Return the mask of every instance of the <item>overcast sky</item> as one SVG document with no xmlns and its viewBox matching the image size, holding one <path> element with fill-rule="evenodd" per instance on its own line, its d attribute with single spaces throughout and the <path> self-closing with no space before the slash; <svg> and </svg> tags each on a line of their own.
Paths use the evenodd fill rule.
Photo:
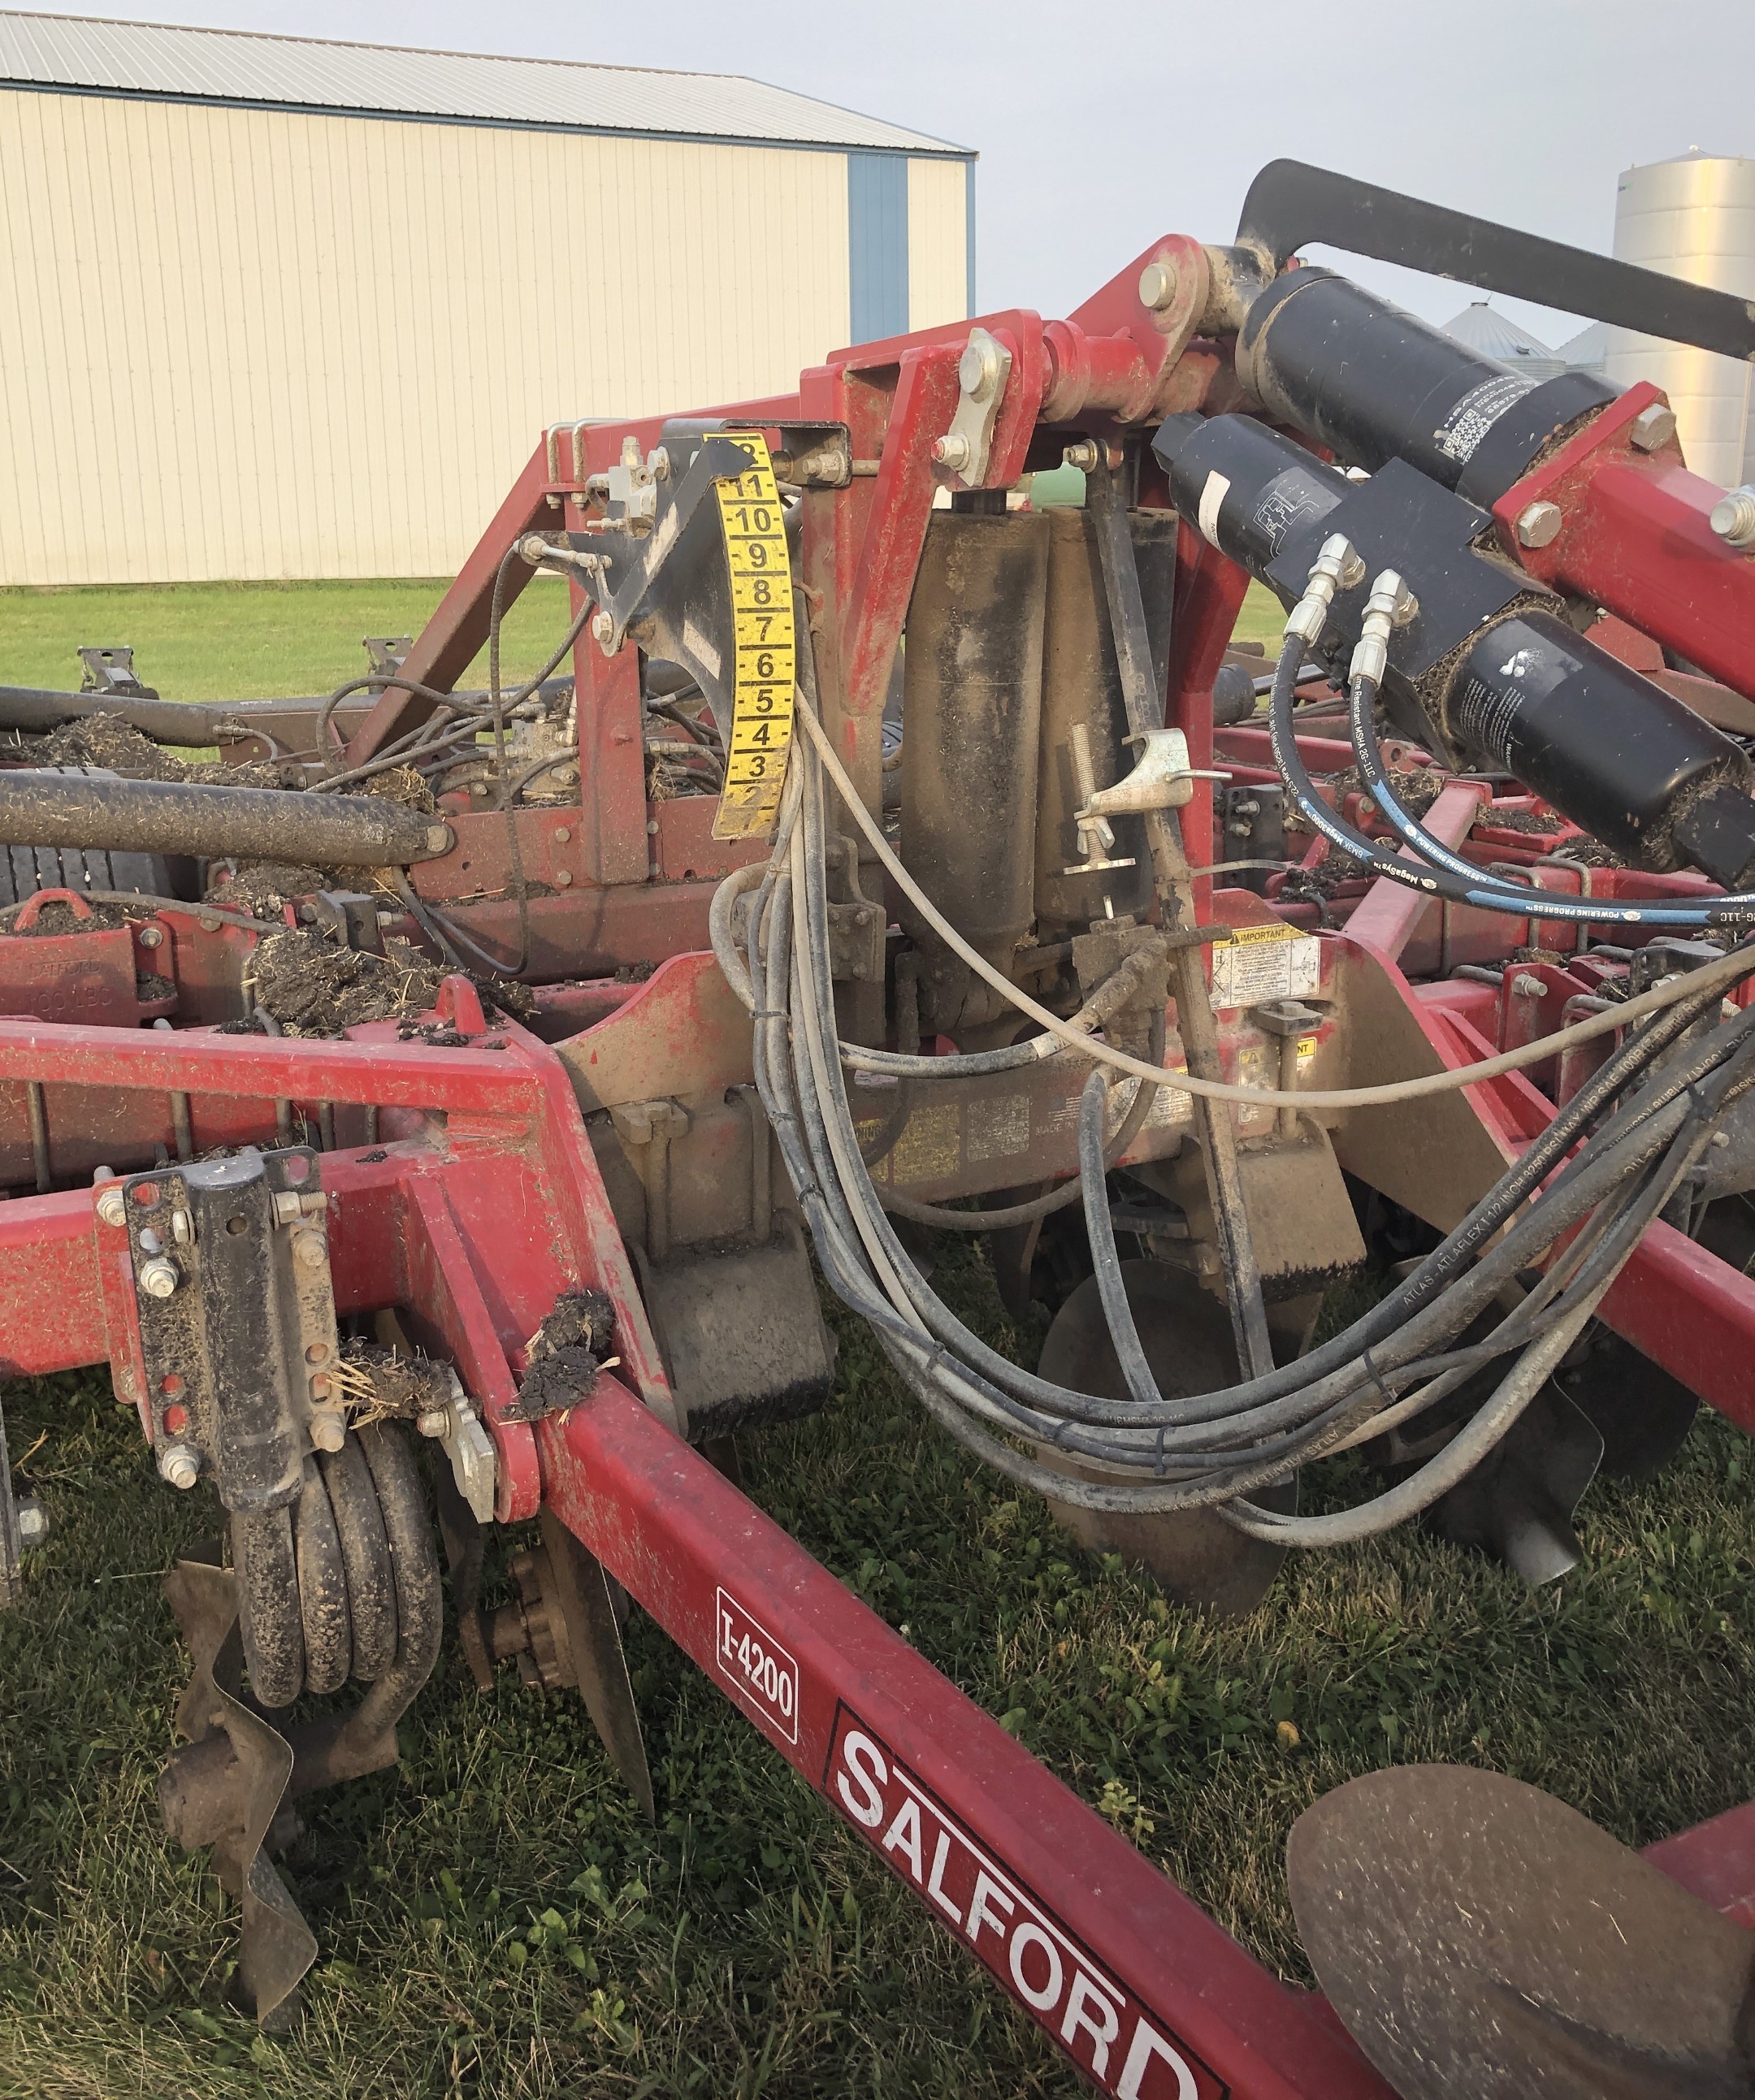
<svg viewBox="0 0 1755 2100">
<path fill-rule="evenodd" d="M 564 0 L 489 9 L 463 0 L 168 0 L 141 7 L 89 0 L 77 11 L 373 42 L 747 74 L 978 149 L 978 303 L 1063 315 L 1162 232 L 1230 239 L 1250 176 L 1275 156 L 1298 157 L 1584 246 L 1610 249 L 1619 170 L 1688 152 L 1755 153 L 1755 0 L 884 0 L 881 5 L 748 7 L 716 0 Z M 1373 266 L 1356 273 L 1442 322 L 1473 295 Z M 1509 309 L 1553 343 L 1578 323 L 1515 306 Z M 663 97 L 655 90 L 650 121 L 662 126 Z"/>
</svg>

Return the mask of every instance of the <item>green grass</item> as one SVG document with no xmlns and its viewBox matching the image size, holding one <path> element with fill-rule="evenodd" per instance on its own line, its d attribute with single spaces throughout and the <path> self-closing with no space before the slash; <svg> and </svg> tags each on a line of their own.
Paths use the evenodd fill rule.
<svg viewBox="0 0 1755 2100">
<path fill-rule="evenodd" d="M 369 669 L 363 637 L 417 635 L 444 593 L 445 581 L 384 580 L 299 584 L 192 584 L 169 586 L 0 589 L 0 684 L 76 690 L 80 682 L 79 646 L 131 645 L 139 676 L 167 699 L 205 701 L 320 695 Z M 503 630 L 504 673 L 510 678 L 538 668 L 559 639 L 568 621 L 564 591 L 556 581 L 534 580 L 506 614 Z M 459 683 L 486 683 L 485 651 Z"/>
<path fill-rule="evenodd" d="M 56 589 L 0 589 L 0 684 L 77 690 L 81 646 L 132 645 L 139 676 L 167 698 L 203 701 L 322 694 L 367 669 L 363 636 L 417 634 L 444 593 L 444 581 L 387 580 L 311 584 L 194 584 L 163 587 L 99 587 Z M 506 676 L 528 674 L 544 661 L 565 628 L 566 611 L 559 585 L 546 578 L 533 585 L 507 614 L 503 633 Z M 1252 583 L 1236 629 L 1238 638 L 1277 643 L 1285 615 L 1271 593 Z M 485 652 L 460 683 L 486 683 Z"/>
<path fill-rule="evenodd" d="M 1271 652 L 1277 650 L 1284 631 L 1286 613 L 1278 599 L 1261 583 L 1251 581 L 1233 633 L 1239 641 L 1258 641 L 1266 644 Z"/>
<path fill-rule="evenodd" d="M 303 2025 L 287 2039 L 263 2039 L 225 2001 L 235 1919 L 201 1856 L 181 1855 L 159 1830 L 153 1789 L 184 1665 L 155 1574 L 216 1512 L 156 1485 L 131 1418 L 86 1375 L 11 1388 L 7 1428 L 55 1522 L 22 1606 L 0 1622 L 0 2092 L 73 2100 L 577 2095 L 1071 2095 L 1083 2089 L 950 1942 L 648 1621 L 635 1613 L 628 1645 L 659 1801 L 656 1829 L 626 1800 L 576 1700 L 500 1683 L 479 1696 L 452 1650 L 405 1726 L 400 1768 L 316 1799 L 285 1871 L 322 1944 Z M 1720 1811 L 1755 1792 L 1755 1482 L 1741 1439 L 1713 1419 L 1654 1488 L 1594 1489 L 1581 1515 L 1588 1561 L 1559 1587 L 1533 1594 L 1504 1571 L 1408 1529 L 1368 1548 L 1293 1560 L 1264 1606 L 1242 1624 L 1215 1627 L 1166 1604 L 1146 1583 L 1072 1550 L 1037 1502 L 970 1469 L 899 1389 L 862 1328 L 842 1318 L 838 1390 L 821 1416 L 748 1444 L 754 1498 L 1271 1963 L 1302 1975 L 1280 1868 L 1285 1830 L 1310 1800 L 1348 1776 L 1389 1762 L 1434 1758 L 1488 1765 L 1546 1787 L 1634 1844 Z M 939 1286 L 992 1339 L 1015 1347 L 978 1255 L 948 1240 L 933 1246 Z M 1315 1501 L 1361 1483 L 1331 1467 Z"/>
<path fill-rule="evenodd" d="M 133 1418 L 88 1374 L 11 1386 L 3 1393 L 11 1450 L 54 1520 L 21 1606 L 0 1618 L 0 2095 L 7 2099 L 544 2100 L 580 2094 L 1068 2096 L 1082 2090 L 1048 2046 L 649 1621 L 635 1614 L 628 1643 L 660 1802 L 656 1829 L 632 1809 L 575 1699 L 525 1692 L 509 1673 L 481 1697 L 451 1650 L 404 1727 L 400 1767 L 315 1799 L 285 1871 L 321 1942 L 303 2027 L 288 2039 L 263 2039 L 227 2001 L 236 1917 L 206 1865 L 164 1838 L 153 1794 L 186 1665 L 157 1577 L 218 1512 L 157 1484 Z M 1281 1868 L 1285 1830 L 1308 1802 L 1348 1776 L 1390 1762 L 1439 1758 L 1490 1766 L 1544 1786 L 1638 1844 L 1755 1793 L 1755 1479 L 1742 1438 L 1712 1418 L 1656 1486 L 1593 1489 L 1580 1517 L 1586 1564 L 1543 1593 L 1413 1529 L 1363 1548 L 1293 1560 L 1262 1609 L 1219 1627 L 1169 1607 L 1143 1582 L 1073 1550 L 1038 1502 L 971 1469 L 899 1388 L 862 1328 L 838 1315 L 842 1365 L 831 1405 L 812 1421 L 751 1440 L 745 1454 L 754 1498 L 1271 1964 L 1302 1976 Z M 316 690 L 347 669 L 358 633 L 414 626 L 422 586 L 0 596 L 0 680 L 32 680 L 20 650 L 200 633 L 146 672 L 189 698 L 235 692 L 252 664 L 262 691 Z M 1010 1332 L 975 1251 L 948 1239 L 933 1246 L 939 1286 L 988 1339 L 1027 1357 L 1040 1338 Z M 1362 1487 L 1345 1460 L 1310 1484 L 1314 1504 Z"/>
</svg>

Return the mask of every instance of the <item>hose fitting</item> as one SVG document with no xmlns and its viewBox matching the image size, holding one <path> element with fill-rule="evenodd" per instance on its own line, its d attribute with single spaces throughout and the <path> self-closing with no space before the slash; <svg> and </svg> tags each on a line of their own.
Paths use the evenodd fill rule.
<svg viewBox="0 0 1755 2100">
<path fill-rule="evenodd" d="M 1320 638 L 1337 589 L 1351 589 L 1364 579 L 1365 563 L 1343 534 L 1333 534 L 1325 540 L 1311 571 L 1306 592 L 1287 620 L 1285 632 L 1313 647 Z"/>
<path fill-rule="evenodd" d="M 1351 657 L 1349 676 L 1353 682 L 1366 679 L 1381 687 L 1386 668 L 1388 640 L 1395 626 L 1405 624 L 1404 602 L 1410 602 L 1403 580 L 1397 572 L 1387 569 L 1381 572 L 1374 581 L 1362 619 L 1360 637 Z"/>
</svg>

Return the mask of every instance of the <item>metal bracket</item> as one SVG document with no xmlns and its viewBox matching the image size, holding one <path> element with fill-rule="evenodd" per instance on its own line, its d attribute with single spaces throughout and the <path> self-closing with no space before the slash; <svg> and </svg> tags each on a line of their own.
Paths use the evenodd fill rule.
<svg viewBox="0 0 1755 2100">
<path fill-rule="evenodd" d="M 161 1476 L 181 1489 L 210 1472 L 223 1505 L 232 1511 L 281 1507 L 298 1499 L 307 1451 L 339 1449 L 347 1430 L 318 1154 L 303 1147 L 264 1154 L 249 1148 L 233 1158 L 134 1174 L 101 1192 L 128 1233 L 155 1450 Z"/>
<path fill-rule="evenodd" d="M 454 1370 L 450 1365 L 434 1365 L 449 1387 L 444 1401 L 418 1415 L 415 1424 L 422 1436 L 437 1440 L 449 1459 L 457 1489 L 478 1524 L 488 1524 L 493 1518 L 497 1479 L 496 1447 Z"/>
<path fill-rule="evenodd" d="M 145 686 L 133 668 L 133 647 L 126 646 L 79 646 L 77 652 L 82 665 L 81 691 L 135 699 L 156 699 L 161 697 L 156 690 Z"/>
<path fill-rule="evenodd" d="M 981 486 L 988 465 L 992 436 L 1012 364 L 1011 353 L 985 329 L 972 328 L 958 365 L 960 399 L 948 430 L 932 447 L 935 463 L 952 471 L 966 489 Z"/>
<path fill-rule="evenodd" d="M 844 900 L 830 902 L 826 907 L 832 977 L 882 984 L 885 978 L 886 913 L 881 904 L 865 896 L 860 885 L 858 841 L 842 834 L 831 842 L 831 879 L 838 872 L 847 893 Z"/>
</svg>

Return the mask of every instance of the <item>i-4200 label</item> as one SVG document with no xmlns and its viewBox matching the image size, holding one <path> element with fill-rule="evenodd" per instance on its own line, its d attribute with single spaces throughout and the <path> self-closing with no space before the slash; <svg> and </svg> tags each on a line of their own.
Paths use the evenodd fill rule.
<svg viewBox="0 0 1755 2100">
<path fill-rule="evenodd" d="M 795 1745 L 798 1740 L 799 1673 L 797 1661 L 722 1586 L 716 1595 L 715 1656 L 721 1672 L 737 1694 L 788 1741 Z"/>
<path fill-rule="evenodd" d="M 733 630 L 732 721 L 727 743 L 725 781 L 712 831 L 715 839 L 729 840 L 768 836 L 776 823 L 790 741 L 796 660 L 794 598 L 782 510 L 765 436 L 739 432 L 736 441 L 750 455 L 751 465 L 743 474 L 714 483 L 725 545 Z"/>
</svg>

